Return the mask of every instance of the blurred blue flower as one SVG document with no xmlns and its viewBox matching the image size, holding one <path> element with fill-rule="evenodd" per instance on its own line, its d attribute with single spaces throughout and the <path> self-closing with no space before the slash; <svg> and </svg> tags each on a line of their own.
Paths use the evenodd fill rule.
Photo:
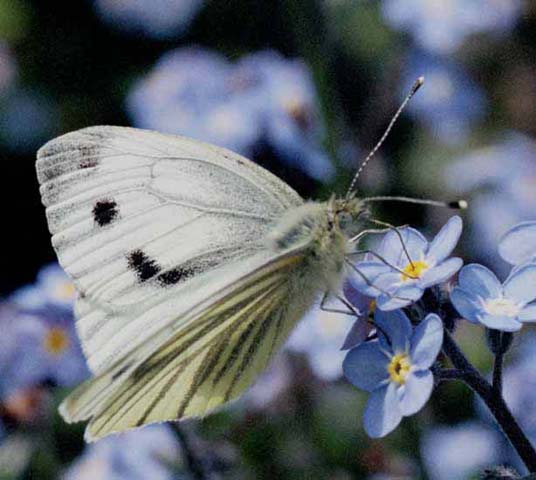
<svg viewBox="0 0 536 480">
<path fill-rule="evenodd" d="M 489 328 L 505 331 L 518 331 L 522 326 L 523 322 L 536 322 L 536 304 L 531 304 L 536 298 L 536 291 L 534 287 L 536 283 L 536 264 L 523 266 L 513 271 L 502 285 L 493 272 L 480 264 L 471 264 L 464 267 L 459 274 L 458 285 L 452 291 L 450 297 L 455 308 L 464 318 L 473 323 L 480 323 Z"/>
<path fill-rule="evenodd" d="M 441 348 L 443 339 L 443 325 L 441 320 L 436 314 L 429 314 L 414 330 L 406 315 L 400 310 L 390 312 L 377 312 L 375 322 L 378 329 L 378 340 L 363 343 L 348 352 L 343 364 L 344 376 L 357 387 L 371 393 L 364 414 L 364 427 L 369 436 L 376 438 L 385 436 L 397 427 L 403 417 L 415 414 L 422 408 L 429 398 L 433 389 L 434 379 L 430 370 Z"/>
<path fill-rule="evenodd" d="M 16 291 L 11 295 L 10 300 L 26 310 L 36 310 L 57 307 L 68 311 L 72 311 L 76 295 L 76 291 L 72 282 L 61 267 L 57 263 L 52 263 L 41 268 L 39 272 L 35 283 L 21 288 Z"/>
<path fill-rule="evenodd" d="M 205 0 L 94 0 L 94 6 L 98 14 L 111 25 L 122 30 L 137 33 L 141 33 L 157 39 L 166 39 L 184 33 L 203 5 Z"/>
<path fill-rule="evenodd" d="M 219 54 L 194 47 L 175 50 L 164 55 L 149 74 L 135 84 L 127 99 L 127 108 L 136 126 L 169 133 L 185 135 L 226 147 L 248 156 L 252 155 L 256 146 L 266 142 L 284 161 L 295 167 L 300 168 L 313 177 L 325 181 L 333 174 L 333 167 L 318 143 L 318 139 L 322 134 L 315 90 L 309 71 L 301 60 L 289 60 L 272 51 L 258 52 L 244 57 L 234 65 Z"/>
<path fill-rule="evenodd" d="M 382 7 L 382 12 L 388 24 L 397 29 L 410 32 L 418 44 L 423 48 L 435 53 L 451 53 L 459 47 L 467 36 L 473 33 L 487 32 L 500 33 L 512 28 L 522 13 L 522 2 L 506 0 L 383 0 Z"/>
<path fill-rule="evenodd" d="M 2 364 L 0 370 L 2 374 L 2 394 L 8 394 L 18 389 L 40 384 L 46 380 L 62 386 L 72 386 L 87 378 L 89 373 L 75 330 L 73 318 L 68 316 L 26 314 L 18 310 L 12 310 L 8 318 L 2 318 L 3 343 L 1 347 L 4 351 L 2 355 Z"/>
<path fill-rule="evenodd" d="M 499 243 L 499 253 L 504 260 L 513 265 L 518 265 L 526 262 L 533 261 L 536 257 L 536 221 L 527 221 L 516 225 L 507 231 L 503 236 Z"/>
<path fill-rule="evenodd" d="M 165 425 L 151 425 L 138 430 L 123 433 L 109 437 L 87 446 L 82 456 L 75 461 L 64 474 L 63 480 L 91 480 L 95 479 L 118 480 L 178 480 L 182 479 L 186 480 L 187 476 L 177 475 L 176 471 L 182 463 L 182 455 L 177 441 L 170 428 Z"/>
<path fill-rule="evenodd" d="M 505 459 L 500 456 L 501 449 L 500 438 L 497 432 L 475 421 L 471 421 L 454 426 L 445 426 L 432 428 L 423 435 L 420 446 L 421 456 L 430 480 L 442 480 L 465 479 L 475 474 L 480 473 L 487 467 L 494 466 Z"/>
<path fill-rule="evenodd" d="M 533 333 L 524 337 L 522 342 L 516 352 L 520 355 L 516 361 L 506 366 L 503 375 L 503 396 L 512 413 L 533 444 L 536 444 L 536 417 L 534 414 L 534 406 L 536 403 L 536 370 L 534 367 L 536 360 L 536 339 Z"/>
<path fill-rule="evenodd" d="M 319 378 L 326 380 L 333 380 L 342 376 L 342 363 L 346 352 L 341 350 L 345 337 L 355 321 L 354 317 L 347 315 L 316 310 L 310 312 L 295 328 L 286 344 L 286 349 L 306 354 L 313 371 Z"/>
<path fill-rule="evenodd" d="M 455 274 L 462 267 L 462 260 L 458 258 L 447 258 L 453 251 L 459 239 L 462 229 L 462 221 L 460 217 L 453 215 L 430 243 L 416 230 L 412 228 L 405 228 L 399 229 L 400 237 L 393 229 L 386 234 L 377 252 L 378 258 L 370 254 L 363 260 L 354 265 L 361 275 L 352 277 L 353 285 L 357 290 L 366 295 L 376 298 L 377 307 L 382 310 L 392 310 L 406 306 L 421 298 L 425 289 L 445 281 Z"/>
<path fill-rule="evenodd" d="M 502 265 L 497 252 L 497 245 L 505 230 L 521 221 L 533 219 L 536 205 L 536 164 L 533 160 L 536 156 L 536 143 L 528 137 L 514 133 L 509 133 L 501 140 L 490 146 L 476 150 L 458 159 L 446 168 L 445 172 L 447 185 L 452 192 L 458 195 L 471 195 L 469 214 L 471 227 L 467 243 L 472 252 L 502 272 L 506 270 L 506 265 Z"/>
<path fill-rule="evenodd" d="M 450 61 L 418 52 L 413 52 L 406 61 L 404 67 L 403 96 L 407 94 L 408 86 L 414 83 L 416 76 L 423 75 L 427 81 L 408 105 L 408 112 L 436 138 L 448 145 L 454 145 L 465 142 L 470 135 L 471 127 L 477 123 L 484 117 L 487 102 L 483 91 L 467 74 L 460 65 Z"/>
<path fill-rule="evenodd" d="M 55 263 L 40 269 L 36 283 L 22 288 L 13 293 L 5 305 L 0 319 L 3 335 L 0 344 L 0 371 L 2 375 L 1 390 L 3 394 L 49 381 L 61 386 L 71 386 L 78 383 L 88 377 L 89 373 L 75 329 L 73 306 L 75 291 L 72 284 L 61 268 Z"/>
</svg>

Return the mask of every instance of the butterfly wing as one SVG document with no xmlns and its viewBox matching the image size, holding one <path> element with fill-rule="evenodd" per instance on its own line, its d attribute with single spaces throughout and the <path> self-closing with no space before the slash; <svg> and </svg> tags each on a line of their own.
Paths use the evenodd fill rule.
<svg viewBox="0 0 536 480">
<path fill-rule="evenodd" d="M 287 337 L 292 328 L 312 302 L 317 292 L 308 285 L 307 275 L 303 276 L 303 267 L 307 257 L 305 249 L 299 248 L 272 259 L 225 288 L 212 298 L 194 306 L 180 323 L 181 327 L 171 334 L 167 331 L 156 334 L 154 341 L 161 344 L 140 363 L 139 358 L 144 356 L 143 345 L 103 374 L 81 386 L 63 404 L 61 411 L 66 420 L 75 421 L 92 417 L 86 432 L 86 440 L 91 441 L 111 433 L 154 422 L 203 415 L 240 394 L 266 366 L 273 354 Z"/>
<path fill-rule="evenodd" d="M 230 279 L 213 274 L 226 265 L 241 265 L 234 272 L 243 273 L 268 259 L 263 239 L 273 223 L 286 210 L 303 202 L 299 195 L 276 177 L 247 159 L 229 151 L 189 139 L 123 127 L 91 127 L 57 138 L 38 151 L 37 172 L 53 243 L 61 265 L 72 278 L 79 293 L 76 309 L 77 327 L 90 368 L 99 374 L 140 345 L 175 319 L 184 318 L 191 305 L 218 292 Z"/>
</svg>

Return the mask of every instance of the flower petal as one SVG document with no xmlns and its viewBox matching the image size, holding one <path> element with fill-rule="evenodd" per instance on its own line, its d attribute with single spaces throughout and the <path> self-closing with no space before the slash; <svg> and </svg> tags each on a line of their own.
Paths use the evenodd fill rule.
<svg viewBox="0 0 536 480">
<path fill-rule="evenodd" d="M 424 273 L 418 283 L 423 289 L 444 282 L 454 275 L 462 266 L 463 262 L 461 258 L 453 257 L 426 271 Z"/>
<path fill-rule="evenodd" d="M 343 292 L 346 299 L 351 305 L 359 311 L 360 315 L 368 315 L 370 308 L 372 298 L 365 295 L 358 291 L 349 280 L 344 282 L 343 288 Z"/>
<path fill-rule="evenodd" d="M 536 264 L 529 264 L 515 270 L 505 281 L 503 287 L 505 297 L 519 303 L 526 304 L 536 299 Z"/>
<path fill-rule="evenodd" d="M 364 412 L 364 427 L 368 435 L 373 438 L 379 438 L 385 436 L 396 428 L 402 419 L 397 392 L 397 384 L 389 383 L 389 384 L 371 393 Z"/>
<path fill-rule="evenodd" d="M 482 313 L 478 318 L 479 322 L 489 328 L 508 332 L 512 332 L 517 331 L 522 327 L 522 323 L 510 316 L 492 315 L 486 313 Z"/>
<path fill-rule="evenodd" d="M 401 308 L 411 304 L 420 299 L 424 291 L 421 287 L 414 283 L 412 284 L 404 285 L 388 294 L 381 294 L 377 299 L 377 309 L 385 311 L 389 311 Z"/>
<path fill-rule="evenodd" d="M 450 294 L 450 299 L 455 308 L 461 316 L 470 322 L 475 323 L 479 323 L 479 319 L 478 316 L 484 312 L 478 297 L 459 287 L 455 287 Z"/>
<path fill-rule="evenodd" d="M 528 222 L 523 222 L 513 227 L 504 234 L 499 243 L 498 249 L 501 257 L 506 261 L 515 265 L 523 263 L 530 260 L 536 256 L 536 221 L 530 221 Z"/>
<path fill-rule="evenodd" d="M 400 236 L 394 230 L 390 230 L 385 236 L 380 246 L 378 253 L 383 256 L 386 261 L 396 266 L 404 266 L 409 263 L 409 259 L 404 251 L 403 244 L 412 260 L 417 260 L 423 257 L 424 253 L 428 246 L 428 242 L 422 234 L 413 228 L 407 227 L 397 229 Z"/>
<path fill-rule="evenodd" d="M 431 367 L 440 351 L 443 341 L 443 323 L 437 314 L 430 314 L 416 327 L 411 340 L 410 356 L 412 365 L 419 369 L 426 369 Z"/>
<path fill-rule="evenodd" d="M 399 395 L 399 407 L 403 416 L 408 416 L 417 413 L 426 403 L 430 397 L 433 390 L 434 382 L 433 375 L 430 370 L 410 372 L 406 379 L 405 383 L 398 393 Z"/>
<path fill-rule="evenodd" d="M 355 347 L 365 341 L 371 329 L 370 325 L 365 318 L 357 318 L 348 333 L 342 345 L 341 350 L 347 350 L 351 348 Z"/>
<path fill-rule="evenodd" d="M 441 229 L 430 244 L 427 255 L 427 257 L 435 259 L 436 264 L 441 262 L 451 254 L 459 240 L 462 230 L 462 219 L 458 216 L 453 216 L 448 221 Z"/>
<path fill-rule="evenodd" d="M 359 345 L 348 352 L 343 362 L 343 372 L 345 376 L 352 384 L 361 389 L 369 392 L 379 387 L 384 382 L 388 380 L 389 374 L 387 369 L 390 359 L 383 351 L 380 347 L 380 342 L 376 341 L 371 341 Z"/>
<path fill-rule="evenodd" d="M 389 267 L 383 263 L 378 261 L 364 261 L 354 264 L 355 269 L 359 271 L 359 273 L 355 272 L 350 278 L 349 280 L 351 284 L 356 290 L 364 295 L 372 297 L 378 296 L 380 292 L 374 286 L 376 281 L 381 274 L 386 274 L 392 270 Z"/>
<path fill-rule="evenodd" d="M 469 264 L 461 269 L 458 279 L 459 286 L 464 290 L 468 291 L 485 299 L 492 298 L 496 298 L 502 295 L 502 285 L 492 271 L 480 264 Z"/>
<path fill-rule="evenodd" d="M 536 321 L 536 304 L 531 304 L 524 307 L 517 317 L 518 320 L 524 322 L 532 322 Z"/>
<path fill-rule="evenodd" d="M 388 343 L 390 350 L 396 354 L 409 351 L 411 337 L 413 333 L 413 329 L 410 321 L 406 315 L 402 310 L 398 310 L 387 312 L 383 312 L 378 310 L 374 318 L 374 322 L 381 333 L 387 337 Z"/>
</svg>

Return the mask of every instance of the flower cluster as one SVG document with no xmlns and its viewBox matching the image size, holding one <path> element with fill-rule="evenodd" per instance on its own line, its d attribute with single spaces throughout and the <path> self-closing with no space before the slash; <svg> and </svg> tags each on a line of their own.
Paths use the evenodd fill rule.
<svg viewBox="0 0 536 480">
<path fill-rule="evenodd" d="M 371 394 L 364 412 L 364 428 L 371 437 L 381 437 L 392 431 L 403 418 L 419 411 L 430 397 L 434 384 L 432 370 L 438 372 L 442 369 L 441 362 L 434 366 L 443 344 L 444 320 L 432 311 L 457 311 L 460 317 L 472 323 L 479 324 L 492 331 L 511 332 L 519 330 L 524 323 L 536 320 L 536 222 L 525 222 L 510 229 L 503 237 L 499 245 L 499 252 L 504 259 L 515 266 L 502 284 L 493 272 L 483 265 L 470 264 L 462 268 L 462 260 L 451 255 L 461 235 L 462 223 L 459 217 L 453 216 L 430 243 L 416 230 L 408 227 L 388 230 L 375 253 L 366 253 L 364 258 L 353 265 L 355 272 L 345 289 L 346 299 L 362 312 L 352 329 L 350 338 L 358 332 L 343 362 L 344 374 L 351 383 Z M 445 288 L 444 284 L 459 271 L 457 286 Z M 374 313 L 371 320 L 366 313 L 373 298 Z M 373 325 L 372 332 L 363 328 L 368 319 Z M 449 322 L 456 320 L 451 312 Z"/>
<path fill-rule="evenodd" d="M 327 181 L 333 173 L 333 167 L 318 143 L 323 131 L 319 118 L 317 99 L 310 72 L 302 61 L 286 59 L 273 51 L 265 51 L 247 55 L 234 64 L 218 53 L 203 49 L 190 47 L 179 49 L 165 54 L 148 74 L 136 83 L 127 99 L 127 108 L 136 126 L 158 130 L 164 132 L 189 136 L 232 149 L 251 157 L 260 145 L 266 145 L 293 168 L 301 169 L 316 180 Z"/>
</svg>

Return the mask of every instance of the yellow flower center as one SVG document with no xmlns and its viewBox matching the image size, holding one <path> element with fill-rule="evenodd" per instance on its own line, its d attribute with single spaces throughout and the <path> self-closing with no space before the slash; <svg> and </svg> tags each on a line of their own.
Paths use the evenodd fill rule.
<svg viewBox="0 0 536 480">
<path fill-rule="evenodd" d="M 56 286 L 54 293 L 57 298 L 62 300 L 66 300 L 73 299 L 75 295 L 76 291 L 74 285 L 70 282 L 64 282 Z"/>
<path fill-rule="evenodd" d="M 65 330 L 59 327 L 51 327 L 45 337 L 44 344 L 46 350 L 50 353 L 54 355 L 58 355 L 62 353 L 69 345 L 69 339 L 67 334 Z"/>
<path fill-rule="evenodd" d="M 408 355 L 404 353 L 405 354 L 397 354 L 393 356 L 387 368 L 391 381 L 395 382 L 402 385 L 405 383 L 405 380 L 411 368 L 411 364 Z"/>
<path fill-rule="evenodd" d="M 404 267 L 403 271 L 404 273 L 400 275 L 403 282 L 408 280 L 420 278 L 425 271 L 429 269 L 429 265 L 423 260 L 414 261 L 409 263 Z"/>
</svg>

